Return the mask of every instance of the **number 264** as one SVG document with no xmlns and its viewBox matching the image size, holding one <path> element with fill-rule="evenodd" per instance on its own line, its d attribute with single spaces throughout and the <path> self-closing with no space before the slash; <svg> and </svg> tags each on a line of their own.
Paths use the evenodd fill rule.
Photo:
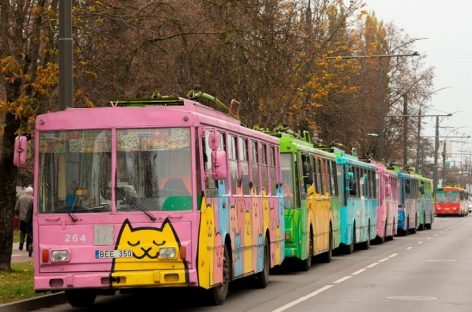
<svg viewBox="0 0 472 312">
<path fill-rule="evenodd" d="M 70 242 L 74 243 L 77 242 L 85 242 L 86 240 L 86 238 L 85 234 L 80 234 L 82 235 L 76 234 L 65 234 L 65 242 Z"/>
</svg>

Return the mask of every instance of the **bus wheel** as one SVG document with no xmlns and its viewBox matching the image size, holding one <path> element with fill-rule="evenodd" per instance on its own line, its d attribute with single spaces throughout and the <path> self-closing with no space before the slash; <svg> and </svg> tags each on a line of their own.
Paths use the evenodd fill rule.
<svg viewBox="0 0 472 312">
<path fill-rule="evenodd" d="M 256 274 L 255 277 L 255 287 L 258 288 L 264 288 L 267 286 L 269 278 L 270 262 L 270 252 L 268 243 L 266 238 L 264 244 L 263 267 L 262 271 Z"/>
<path fill-rule="evenodd" d="M 415 223 L 413 228 L 412 228 L 410 233 L 412 234 L 416 234 L 418 225 L 418 219 L 416 215 L 415 217 Z"/>
<path fill-rule="evenodd" d="M 329 263 L 332 259 L 333 249 L 333 234 L 332 227 L 330 224 L 329 231 L 329 246 L 328 251 L 321 255 L 321 261 L 325 263 Z"/>
<path fill-rule="evenodd" d="M 430 217 L 430 223 L 429 223 L 425 225 L 426 229 L 427 230 L 431 230 L 432 228 L 433 216 L 431 212 Z"/>
<path fill-rule="evenodd" d="M 307 271 L 311 268 L 312 264 L 313 250 L 313 232 L 310 228 L 310 233 L 308 251 L 308 257 L 304 260 L 302 260 L 302 264 L 301 268 L 303 271 Z"/>
<path fill-rule="evenodd" d="M 347 246 L 346 251 L 347 254 L 352 254 L 354 252 L 355 248 L 356 240 L 356 235 L 355 224 L 354 222 L 353 227 L 352 240 L 350 245 Z"/>
<path fill-rule="evenodd" d="M 223 268 L 222 266 L 223 274 L 223 283 L 220 285 L 215 287 L 210 290 L 211 294 L 210 299 L 211 304 L 216 305 L 221 305 L 227 297 L 229 287 L 229 283 L 231 278 L 231 260 L 229 254 L 228 246 L 225 243 L 224 249 Z"/>
<path fill-rule="evenodd" d="M 418 228 L 419 231 L 421 231 L 425 230 L 426 226 L 426 215 L 424 211 L 423 218 L 423 223 L 420 224 Z"/>
<path fill-rule="evenodd" d="M 394 240 L 395 236 L 398 235 L 398 230 L 396 226 L 398 225 L 396 225 L 396 221 L 397 220 L 393 219 L 392 232 L 391 240 Z"/>
<path fill-rule="evenodd" d="M 404 236 L 406 236 L 410 234 L 409 225 L 409 217 L 407 217 L 406 228 L 404 231 Z"/>
<path fill-rule="evenodd" d="M 370 223 L 370 219 L 368 223 L 367 234 L 367 239 L 363 244 L 362 246 L 364 250 L 368 250 L 370 247 L 370 238 L 371 232 Z"/>
<path fill-rule="evenodd" d="M 66 298 L 70 305 L 74 307 L 88 307 L 94 304 L 96 298 L 96 294 L 94 290 L 88 289 L 77 289 L 73 290 L 66 290 L 65 293 Z"/>
</svg>

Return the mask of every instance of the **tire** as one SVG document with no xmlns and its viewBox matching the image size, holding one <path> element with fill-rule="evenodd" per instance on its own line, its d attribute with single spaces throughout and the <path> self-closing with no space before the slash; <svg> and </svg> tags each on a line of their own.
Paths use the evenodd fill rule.
<svg viewBox="0 0 472 312">
<path fill-rule="evenodd" d="M 387 220 L 385 220 L 385 224 L 383 236 L 379 236 L 377 240 L 377 243 L 382 244 L 386 241 L 387 237 Z"/>
<path fill-rule="evenodd" d="M 395 219 L 393 219 L 392 230 L 392 234 L 389 238 L 389 240 L 394 240 L 396 230 L 396 226 Z"/>
<path fill-rule="evenodd" d="M 416 234 L 418 225 L 417 226 L 418 220 L 417 216 L 415 216 L 415 224 L 413 228 L 411 229 L 410 233 L 412 234 Z"/>
<path fill-rule="evenodd" d="M 409 227 L 409 218 L 408 216 L 406 223 L 406 228 L 403 232 L 405 237 L 406 236 L 410 234 Z"/>
<path fill-rule="evenodd" d="M 356 238 L 355 224 L 354 222 L 353 227 L 352 240 L 350 245 L 346 246 L 346 253 L 348 254 L 352 254 L 354 251 L 355 250 Z"/>
<path fill-rule="evenodd" d="M 269 280 L 270 262 L 270 251 L 268 243 L 266 238 L 264 245 L 264 253 L 263 266 L 263 270 L 255 275 L 255 287 L 261 289 L 266 288 L 267 285 Z"/>
<path fill-rule="evenodd" d="M 426 230 L 430 230 L 432 229 L 433 215 L 431 212 L 430 219 L 430 223 L 428 224 L 426 224 Z"/>
<path fill-rule="evenodd" d="M 210 294 L 209 298 L 210 304 L 215 305 L 221 305 L 225 300 L 227 296 L 229 289 L 229 285 L 231 278 L 231 261 L 229 249 L 226 243 L 224 247 L 223 272 L 223 283 L 209 290 Z"/>
<path fill-rule="evenodd" d="M 90 289 L 76 289 L 74 290 L 66 290 L 65 293 L 66 298 L 70 305 L 74 307 L 89 307 L 93 305 L 95 301 L 96 297 L 96 293 L 94 290 Z"/>
<path fill-rule="evenodd" d="M 367 236 L 367 240 L 364 242 L 363 242 L 362 246 L 364 250 L 368 250 L 370 247 L 370 236 L 371 234 L 370 219 L 368 223 Z"/>
<path fill-rule="evenodd" d="M 426 228 L 426 215 L 424 212 L 423 219 L 423 223 L 419 225 L 418 230 L 421 231 L 425 230 Z"/>
<path fill-rule="evenodd" d="M 308 251 L 308 257 L 304 260 L 302 260 L 301 267 L 302 271 L 307 271 L 311 268 L 312 264 L 313 250 L 313 232 L 310 228 L 310 233 Z"/>
<path fill-rule="evenodd" d="M 327 263 L 331 262 L 333 253 L 333 233 L 331 224 L 330 223 L 329 230 L 329 244 L 328 251 L 322 254 L 320 257 L 321 262 L 326 263 Z"/>
</svg>

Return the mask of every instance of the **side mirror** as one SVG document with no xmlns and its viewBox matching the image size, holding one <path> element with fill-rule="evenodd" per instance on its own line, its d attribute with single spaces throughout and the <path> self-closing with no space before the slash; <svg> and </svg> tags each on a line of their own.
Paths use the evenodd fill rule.
<svg viewBox="0 0 472 312">
<path fill-rule="evenodd" d="M 212 168 L 212 172 L 211 174 L 213 179 L 218 180 L 222 180 L 226 179 L 227 175 L 226 155 L 226 151 L 217 150 L 219 151 L 212 151 L 211 156 Z"/>
<path fill-rule="evenodd" d="M 14 151 L 13 162 L 15 166 L 20 167 L 24 166 L 26 162 L 27 150 L 27 140 L 26 136 L 17 136 L 15 139 L 14 147 Z"/>
<path fill-rule="evenodd" d="M 214 129 L 212 129 L 209 135 L 209 140 L 208 144 L 212 151 L 214 151 L 218 150 L 220 143 L 220 137 L 218 132 Z"/>
</svg>

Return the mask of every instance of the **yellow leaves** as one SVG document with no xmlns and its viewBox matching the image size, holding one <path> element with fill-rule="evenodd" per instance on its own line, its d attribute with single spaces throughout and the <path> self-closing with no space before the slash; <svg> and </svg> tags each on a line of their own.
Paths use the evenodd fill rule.
<svg viewBox="0 0 472 312">
<path fill-rule="evenodd" d="M 17 79 L 21 79 L 23 75 L 23 72 L 21 64 L 12 56 L 7 56 L 1 59 L 0 60 L 0 74 L 7 83 L 14 83 Z"/>
<path fill-rule="evenodd" d="M 34 16 L 40 16 L 42 13 L 42 8 L 37 6 L 35 8 L 34 6 L 31 10 L 31 14 Z"/>
</svg>

